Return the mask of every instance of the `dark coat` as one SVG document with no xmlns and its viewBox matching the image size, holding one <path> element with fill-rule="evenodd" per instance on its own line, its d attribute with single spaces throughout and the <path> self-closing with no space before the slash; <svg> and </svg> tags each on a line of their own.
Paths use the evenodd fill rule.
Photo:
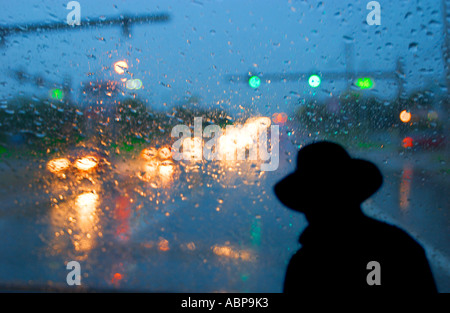
<svg viewBox="0 0 450 313">
<path fill-rule="evenodd" d="M 366 291 L 397 292 L 437 292 L 433 277 L 423 249 L 418 243 L 405 232 L 398 228 L 362 215 L 349 223 L 335 222 L 336 226 L 320 227 L 308 226 L 300 237 L 301 249 L 291 258 L 287 271 L 284 286 L 284 293 L 311 293 L 328 291 L 335 292 L 355 292 Z M 368 285 L 367 276 L 373 269 L 367 269 L 367 264 L 371 261 L 377 261 L 380 265 L 381 285 Z"/>
</svg>

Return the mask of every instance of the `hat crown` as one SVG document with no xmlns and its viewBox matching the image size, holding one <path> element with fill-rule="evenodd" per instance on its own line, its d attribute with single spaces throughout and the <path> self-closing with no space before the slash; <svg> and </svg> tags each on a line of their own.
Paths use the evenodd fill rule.
<svg viewBox="0 0 450 313">
<path fill-rule="evenodd" d="M 332 176 L 343 170 L 349 166 L 349 162 L 352 160 L 350 156 L 343 147 L 335 143 L 324 141 L 310 144 L 299 151 L 297 158 L 297 171 L 306 175 L 308 174 L 312 174 Z"/>
</svg>

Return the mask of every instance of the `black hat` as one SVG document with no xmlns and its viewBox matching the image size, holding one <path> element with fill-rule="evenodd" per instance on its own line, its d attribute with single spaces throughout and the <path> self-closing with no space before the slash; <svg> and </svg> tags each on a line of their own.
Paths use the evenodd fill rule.
<svg viewBox="0 0 450 313">
<path fill-rule="evenodd" d="M 319 202 L 330 204 L 336 201 L 357 203 L 360 204 L 378 190 L 382 184 L 382 176 L 378 168 L 372 163 L 364 160 L 351 158 L 342 146 L 335 143 L 325 141 L 321 141 L 307 145 L 299 151 L 297 159 L 297 168 L 295 172 L 289 175 L 275 185 L 275 193 L 282 203 L 290 208 L 300 211 L 304 208 Z"/>
</svg>

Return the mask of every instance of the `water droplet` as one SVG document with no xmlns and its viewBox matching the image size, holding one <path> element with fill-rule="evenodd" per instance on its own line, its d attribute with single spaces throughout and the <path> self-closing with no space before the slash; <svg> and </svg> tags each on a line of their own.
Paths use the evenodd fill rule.
<svg viewBox="0 0 450 313">
<path fill-rule="evenodd" d="M 346 43 L 352 43 L 354 40 L 354 38 L 350 36 L 344 35 L 343 38 Z"/>
<path fill-rule="evenodd" d="M 418 44 L 417 42 L 413 42 L 409 44 L 409 48 L 408 46 L 409 51 L 413 52 L 417 52 L 418 48 Z"/>
</svg>

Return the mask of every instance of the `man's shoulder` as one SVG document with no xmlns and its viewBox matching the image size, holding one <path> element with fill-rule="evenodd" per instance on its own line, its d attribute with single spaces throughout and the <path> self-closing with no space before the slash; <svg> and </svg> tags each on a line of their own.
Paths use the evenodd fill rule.
<svg viewBox="0 0 450 313">
<path fill-rule="evenodd" d="M 408 248 L 423 251 L 422 246 L 408 233 L 404 230 L 394 225 L 368 217 L 365 220 L 363 227 L 365 233 L 368 238 L 375 242 L 391 245 L 401 246 L 402 249 Z"/>
</svg>

